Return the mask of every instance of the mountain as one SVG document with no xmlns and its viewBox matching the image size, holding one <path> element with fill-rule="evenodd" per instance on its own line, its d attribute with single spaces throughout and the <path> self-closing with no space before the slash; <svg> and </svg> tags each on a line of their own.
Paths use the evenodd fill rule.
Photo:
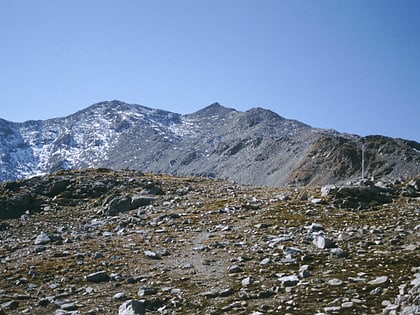
<svg viewBox="0 0 420 315">
<path fill-rule="evenodd" d="M 420 144 L 413 141 L 376 136 L 363 137 L 339 133 L 332 130 L 316 129 L 298 121 L 286 119 L 269 110 L 255 108 L 242 112 L 215 103 L 194 113 L 185 115 L 118 101 L 108 101 L 95 104 L 70 116 L 40 121 L 31 121 L 16 123 L 0 119 L 0 181 L 8 181 L 53 172 L 60 169 L 76 169 L 98 167 L 117 169 L 131 169 L 184 176 L 190 175 L 220 178 L 247 184 L 271 186 L 280 186 L 285 184 L 314 185 L 342 182 L 359 178 L 361 173 L 361 146 L 363 141 L 365 149 L 365 168 L 367 176 L 394 178 L 420 175 Z"/>
</svg>

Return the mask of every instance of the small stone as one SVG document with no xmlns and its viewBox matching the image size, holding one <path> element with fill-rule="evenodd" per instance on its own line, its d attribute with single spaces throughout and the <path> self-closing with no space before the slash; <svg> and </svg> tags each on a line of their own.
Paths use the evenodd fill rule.
<svg viewBox="0 0 420 315">
<path fill-rule="evenodd" d="M 378 287 L 370 291 L 370 295 L 378 295 L 382 293 L 383 291 L 384 290 L 380 287 Z"/>
<path fill-rule="evenodd" d="M 44 232 L 41 232 L 36 238 L 34 242 L 35 245 L 42 245 L 47 244 L 51 242 L 51 238 Z"/>
<path fill-rule="evenodd" d="M 194 267 L 193 264 L 189 263 L 185 264 L 180 267 L 183 269 L 192 269 Z"/>
<path fill-rule="evenodd" d="M 123 281 L 123 277 L 119 274 L 117 273 L 112 273 L 110 276 L 111 279 L 115 281 L 119 282 Z"/>
<path fill-rule="evenodd" d="M 299 277 L 303 279 L 306 278 L 310 277 L 311 275 L 312 274 L 308 271 L 312 269 L 313 268 L 309 265 L 302 265 L 299 269 Z"/>
<path fill-rule="evenodd" d="M 328 283 L 333 286 L 339 286 L 343 284 L 343 281 L 339 279 L 335 278 L 330 280 L 329 279 Z"/>
<path fill-rule="evenodd" d="M 288 194 L 279 194 L 281 195 L 277 195 L 279 196 L 277 197 L 279 201 L 286 201 L 290 199 L 290 198 Z"/>
<path fill-rule="evenodd" d="M 88 275 L 85 277 L 87 281 L 96 283 L 109 281 L 110 279 L 106 271 L 97 271 L 99 272 L 92 273 Z"/>
<path fill-rule="evenodd" d="M 299 277 L 302 278 L 307 278 L 311 276 L 311 273 L 307 270 L 303 270 L 299 272 Z"/>
<path fill-rule="evenodd" d="M 264 258 L 260 263 L 260 265 L 268 265 L 271 261 L 271 259 L 269 258 Z"/>
<path fill-rule="evenodd" d="M 229 273 L 237 273 L 242 272 L 242 268 L 240 266 L 236 265 L 233 265 L 228 268 Z"/>
<path fill-rule="evenodd" d="M 73 302 L 69 303 L 65 303 L 61 305 L 61 309 L 67 311 L 73 311 L 77 310 L 77 305 Z"/>
<path fill-rule="evenodd" d="M 321 235 L 314 237 L 313 243 L 316 245 L 317 248 L 321 249 L 332 248 L 336 247 L 333 241 Z"/>
<path fill-rule="evenodd" d="M 326 201 L 324 199 L 318 198 L 313 198 L 309 201 L 313 204 L 326 204 Z"/>
<path fill-rule="evenodd" d="M 266 223 L 260 223 L 254 226 L 259 229 L 264 229 L 269 227 L 270 226 Z"/>
<path fill-rule="evenodd" d="M 234 293 L 234 289 L 233 288 L 230 288 L 223 290 L 219 292 L 220 296 L 222 297 L 226 297 L 232 295 Z"/>
<path fill-rule="evenodd" d="M 144 254 L 148 257 L 154 259 L 158 259 L 160 258 L 158 254 L 157 253 L 152 251 L 147 250 L 143 252 L 145 253 Z"/>
<path fill-rule="evenodd" d="M 117 293 L 113 296 L 113 299 L 117 300 L 121 300 L 125 298 L 125 293 L 121 292 Z"/>
<path fill-rule="evenodd" d="M 1 308 L 10 310 L 14 310 L 18 308 L 19 304 L 18 302 L 14 300 L 11 300 L 1 304 Z"/>
<path fill-rule="evenodd" d="M 172 288 L 170 292 L 172 293 L 170 294 L 175 294 L 179 295 L 182 294 L 182 290 L 178 288 Z"/>
<path fill-rule="evenodd" d="M 138 295 L 141 296 L 153 295 L 157 293 L 157 289 L 153 287 L 148 287 L 144 286 L 140 288 L 138 292 Z"/>
<path fill-rule="evenodd" d="M 278 279 L 281 283 L 283 287 L 291 287 L 297 285 L 299 282 L 299 278 L 295 275 L 291 275 L 289 276 L 285 276 L 281 277 Z"/>
<path fill-rule="evenodd" d="M 338 247 L 336 248 L 332 248 L 331 250 L 331 254 L 332 254 L 337 257 L 340 258 L 344 258 L 349 256 L 349 254 L 345 251 L 342 249 Z"/>
<path fill-rule="evenodd" d="M 302 271 L 306 271 L 314 269 L 309 265 L 305 264 L 307 265 L 304 265 L 300 266 L 299 270 Z"/>
<path fill-rule="evenodd" d="M 39 300 L 38 305 L 42 307 L 45 307 L 50 304 L 50 299 L 46 298 L 43 298 Z"/>
<path fill-rule="evenodd" d="M 44 251 L 48 248 L 46 246 L 40 245 L 38 247 L 37 245 L 34 249 L 34 252 L 37 253 L 39 253 Z"/>
<path fill-rule="evenodd" d="M 399 307 L 399 305 L 390 303 L 390 304 L 387 305 L 385 309 L 388 310 L 397 310 Z"/>
<path fill-rule="evenodd" d="M 99 259 L 104 257 L 104 255 L 100 252 L 95 252 L 92 256 L 93 259 Z"/>
<path fill-rule="evenodd" d="M 410 244 L 406 246 L 405 245 L 404 250 L 409 251 L 413 251 L 417 249 L 417 245 L 415 244 Z"/>
<path fill-rule="evenodd" d="M 338 235 L 338 241 L 346 241 L 350 239 L 350 235 L 348 233 L 344 232 L 340 232 Z"/>
<path fill-rule="evenodd" d="M 304 251 L 303 250 L 296 247 L 288 247 L 288 249 L 287 247 L 285 251 L 284 249 L 284 254 L 287 255 L 292 255 L 290 256 L 294 257 L 298 255 L 303 254 Z"/>
<path fill-rule="evenodd" d="M 324 229 L 322 224 L 318 223 L 312 223 L 309 228 L 309 232 L 311 233 L 321 231 Z"/>
<path fill-rule="evenodd" d="M 386 283 L 388 281 L 388 277 L 386 276 L 381 276 L 374 279 L 375 280 L 368 281 L 368 284 L 371 285 L 378 285 Z"/>
<path fill-rule="evenodd" d="M 334 193 L 337 189 L 338 188 L 334 185 L 326 185 L 321 187 L 321 196 L 323 197 L 328 196 Z"/>
<path fill-rule="evenodd" d="M 324 307 L 324 311 L 327 313 L 331 313 L 338 312 L 342 309 L 341 308 L 340 306 L 331 306 L 329 307 Z"/>
<path fill-rule="evenodd" d="M 366 282 L 366 279 L 361 277 L 348 277 L 348 279 L 350 282 L 359 283 Z"/>
<path fill-rule="evenodd" d="M 345 302 L 341 304 L 341 307 L 344 308 L 352 308 L 354 304 L 353 302 L 349 301 L 347 302 Z"/>
<path fill-rule="evenodd" d="M 241 282 L 242 286 L 245 287 L 250 285 L 251 283 L 251 278 L 249 277 L 244 278 Z"/>
<path fill-rule="evenodd" d="M 200 295 L 207 298 L 215 298 L 219 295 L 217 291 L 207 291 L 200 294 Z"/>
</svg>

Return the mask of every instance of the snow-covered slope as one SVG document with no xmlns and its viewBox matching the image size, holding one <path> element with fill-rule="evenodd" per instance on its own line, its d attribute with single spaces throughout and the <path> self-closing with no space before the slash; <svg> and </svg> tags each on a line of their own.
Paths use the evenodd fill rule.
<svg viewBox="0 0 420 315">
<path fill-rule="evenodd" d="M 244 183 L 275 186 L 299 180 L 303 184 L 312 183 L 334 182 L 358 176 L 360 167 L 357 163 L 361 138 L 313 128 L 300 122 L 283 118 L 271 111 L 259 108 L 243 112 L 224 107 L 216 103 L 189 115 L 183 115 L 118 101 L 111 101 L 95 104 L 70 116 L 42 121 L 31 121 L 16 123 L 0 120 L 0 181 L 12 180 L 52 172 L 56 170 L 95 167 L 106 167 L 116 169 L 128 168 L 182 175 L 199 175 L 233 180 Z M 393 165 L 386 166 L 387 172 L 379 174 L 393 176 L 419 174 L 419 144 L 402 140 L 392 142 L 389 138 L 381 137 L 381 145 L 388 148 L 382 153 L 384 164 L 392 154 Z M 346 172 L 328 172 L 328 168 L 336 167 L 346 161 Z M 343 143 L 352 143 L 339 151 L 334 143 Z M 367 161 L 378 161 L 374 152 L 369 152 Z M 343 161 L 326 159 L 326 156 L 342 157 Z M 348 153 L 356 161 L 352 164 L 346 160 Z M 404 155 L 404 164 L 397 164 L 400 156 Z M 371 165 L 371 175 L 375 175 L 376 167 Z M 318 174 L 325 172 L 327 176 L 323 177 Z"/>
</svg>

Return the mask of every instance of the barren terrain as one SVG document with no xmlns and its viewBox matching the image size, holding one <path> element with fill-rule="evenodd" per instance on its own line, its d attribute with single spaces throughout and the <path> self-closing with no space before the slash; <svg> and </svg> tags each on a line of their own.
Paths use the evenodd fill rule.
<svg viewBox="0 0 420 315">
<path fill-rule="evenodd" d="M 212 179 L 146 174 L 136 171 L 112 171 L 105 169 L 59 171 L 53 175 L 0 184 L 0 304 L 4 314 L 118 314 L 120 306 L 127 300 L 140 301 L 147 314 L 417 314 L 420 308 L 420 219 L 419 180 L 395 181 L 391 183 L 365 183 L 343 189 L 337 187 L 309 188 L 271 188 L 250 186 Z"/>
</svg>

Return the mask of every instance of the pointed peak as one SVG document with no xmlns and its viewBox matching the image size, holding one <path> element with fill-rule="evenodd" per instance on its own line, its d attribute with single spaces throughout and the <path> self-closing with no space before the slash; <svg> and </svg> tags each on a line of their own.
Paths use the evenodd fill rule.
<svg viewBox="0 0 420 315">
<path fill-rule="evenodd" d="M 216 102 L 212 103 L 211 105 L 207 106 L 207 108 L 214 107 L 214 108 L 218 108 L 219 107 L 224 108 L 220 103 Z"/>
<path fill-rule="evenodd" d="M 224 116 L 231 112 L 236 112 L 236 110 L 234 109 L 225 107 L 221 105 L 217 102 L 216 102 L 202 109 L 189 115 L 189 116 L 198 117 L 203 117 L 220 116 Z"/>
</svg>

